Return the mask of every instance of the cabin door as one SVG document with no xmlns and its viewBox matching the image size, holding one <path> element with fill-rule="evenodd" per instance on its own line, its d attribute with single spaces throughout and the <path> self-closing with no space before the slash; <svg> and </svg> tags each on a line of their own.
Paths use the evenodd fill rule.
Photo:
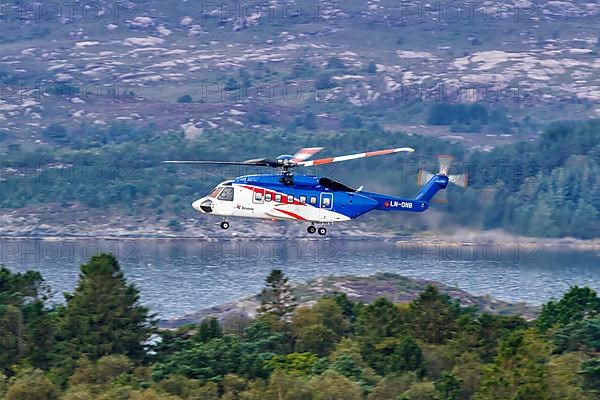
<svg viewBox="0 0 600 400">
<path fill-rule="evenodd" d="M 333 194 L 331 193 L 321 193 L 320 198 L 320 211 L 321 209 L 320 217 L 321 221 L 325 222 L 329 221 L 330 217 L 330 213 L 326 212 L 333 209 Z"/>
</svg>

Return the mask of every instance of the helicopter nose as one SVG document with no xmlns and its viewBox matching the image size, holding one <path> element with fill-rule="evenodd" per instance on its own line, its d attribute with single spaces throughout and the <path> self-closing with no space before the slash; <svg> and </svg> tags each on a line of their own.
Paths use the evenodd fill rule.
<svg viewBox="0 0 600 400">
<path fill-rule="evenodd" d="M 192 203 L 192 208 L 202 213 L 209 213 L 213 211 L 213 202 L 209 199 L 202 198 Z"/>
</svg>

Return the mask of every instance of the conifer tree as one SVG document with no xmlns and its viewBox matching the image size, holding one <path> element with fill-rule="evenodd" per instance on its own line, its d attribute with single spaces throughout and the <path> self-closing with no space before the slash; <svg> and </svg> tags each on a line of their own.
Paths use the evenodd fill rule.
<svg viewBox="0 0 600 400">
<path fill-rule="evenodd" d="M 105 355 L 114 354 L 124 354 L 138 359 L 143 353 L 143 341 L 148 337 L 152 323 L 147 309 L 139 304 L 139 292 L 133 285 L 127 284 L 116 258 L 110 254 L 100 254 L 92 257 L 88 263 L 82 265 L 79 282 L 73 295 L 66 295 L 67 302 L 61 328 L 61 336 L 68 349 L 95 360 Z"/>
<path fill-rule="evenodd" d="M 273 269 L 266 280 L 266 286 L 261 293 L 261 306 L 259 310 L 259 314 L 273 314 L 281 318 L 289 316 L 294 310 L 296 306 L 294 296 L 290 285 L 287 278 L 282 271 L 278 269 Z"/>
</svg>

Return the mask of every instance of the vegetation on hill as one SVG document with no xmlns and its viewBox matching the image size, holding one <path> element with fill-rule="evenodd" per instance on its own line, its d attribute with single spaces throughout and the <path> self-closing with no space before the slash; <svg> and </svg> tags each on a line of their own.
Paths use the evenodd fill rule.
<svg viewBox="0 0 600 400">
<path fill-rule="evenodd" d="M 464 148 L 438 139 L 387 131 L 376 125 L 336 132 L 308 133 L 304 131 L 279 131 L 268 133 L 252 130 L 241 130 L 229 133 L 207 130 L 196 138 L 186 138 L 182 132 L 158 133 L 150 129 L 133 129 L 126 125 L 114 125 L 108 129 L 84 126 L 73 131 L 51 126 L 45 133 L 54 145 L 35 149 L 15 149 L 5 155 L 5 177 L 0 194 L 0 207 L 17 208 L 53 203 L 65 206 L 79 203 L 94 209 L 113 209 L 133 215 L 151 215 L 168 220 L 192 215 L 189 204 L 219 182 L 242 174 L 270 172 L 263 169 L 239 167 L 234 168 L 165 166 L 159 163 L 166 159 L 194 159 L 239 160 L 289 153 L 306 144 L 324 146 L 328 155 L 353 153 L 360 150 L 405 146 L 415 147 L 417 151 L 409 156 L 388 156 L 304 171 L 329 176 L 357 187 L 368 183 L 366 188 L 410 196 L 417 191 L 417 173 L 422 166 L 433 172 L 438 171 L 434 161 L 437 154 L 453 154 L 457 159 L 455 170 L 469 173 L 470 187 L 466 190 L 450 187 L 448 205 L 436 205 L 435 210 L 447 211 L 443 223 L 486 229 L 499 228 L 521 235 L 548 237 L 572 236 L 585 239 L 599 236 L 600 200 L 600 120 L 584 122 L 553 123 L 537 140 L 497 148 L 489 152 L 476 151 L 467 153 Z M 484 118 L 488 111 L 474 106 L 468 110 L 469 118 Z"/>
<path fill-rule="evenodd" d="M 233 400 L 349 400 L 474 400 L 555 399 L 591 400 L 598 398 L 600 362 L 600 298 L 589 288 L 572 287 L 562 299 L 546 303 L 537 321 L 528 322 L 517 316 L 498 316 L 459 306 L 457 301 L 430 285 L 410 303 L 394 304 L 382 298 L 368 304 L 351 302 L 345 295 L 324 296 L 311 307 L 294 307 L 287 282 L 281 271 L 273 271 L 266 284 L 261 314 L 255 319 L 224 323 L 211 319 L 174 330 L 157 330 L 148 311 L 138 303 L 138 290 L 126 282 L 113 255 L 100 254 L 81 267 L 80 283 L 63 305 L 45 304 L 45 284 L 38 273 L 15 274 L 4 268 L 0 270 L 0 397 L 9 400 L 109 400 L 118 399 L 147 400 Z"/>
</svg>

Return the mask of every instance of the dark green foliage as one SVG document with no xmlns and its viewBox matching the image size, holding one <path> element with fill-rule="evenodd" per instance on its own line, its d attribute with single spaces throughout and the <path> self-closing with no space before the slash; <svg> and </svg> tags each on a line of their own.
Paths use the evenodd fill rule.
<svg viewBox="0 0 600 400">
<path fill-rule="evenodd" d="M 452 211 L 469 210 L 470 216 L 461 220 L 466 222 L 480 220 L 485 229 L 500 228 L 524 235 L 548 237 L 557 236 L 574 236 L 582 238 L 591 238 L 600 236 L 600 225 L 595 223 L 600 215 L 598 205 L 600 180 L 600 147 L 598 134 L 599 121 L 553 124 L 534 142 L 516 144 L 497 148 L 486 155 L 474 153 L 467 162 L 471 166 L 470 185 L 477 190 L 487 188 L 492 196 L 486 201 L 475 195 L 476 191 L 472 190 L 461 196 L 460 207 L 449 204 Z M 520 254 L 521 259 L 528 254 Z"/>
<path fill-rule="evenodd" d="M 36 273 L 14 274 L 2 268 L 0 274 L 0 396 L 9 400 L 36 399 L 147 399 L 170 398 L 215 400 L 324 399 L 388 400 L 393 399 L 466 400 L 560 400 L 593 400 L 600 392 L 599 330 L 598 315 L 593 316 L 595 292 L 573 287 L 561 300 L 547 304 L 543 313 L 556 312 L 557 323 L 549 322 L 554 329 L 542 334 L 517 317 L 497 316 L 459 308 L 454 301 L 430 285 L 410 304 L 396 305 L 382 298 L 368 305 L 356 305 L 344 295 L 322 298 L 310 308 L 297 308 L 291 318 L 282 318 L 285 312 L 267 312 L 250 323 L 241 335 L 223 335 L 218 319 L 208 318 L 198 325 L 183 326 L 176 330 L 158 330 L 161 339 L 152 348 L 152 353 L 142 354 L 141 343 L 149 333 L 148 311 L 138 305 L 137 290 L 126 283 L 114 256 L 98 255 L 82 266 L 79 285 L 65 306 L 45 307 L 42 295 L 43 279 Z M 285 287 L 287 282 L 280 270 L 269 275 L 267 290 Z M 287 310 L 286 302 L 273 302 L 284 306 L 273 309 Z"/>
<path fill-rule="evenodd" d="M 45 138 L 56 141 L 60 143 L 64 143 L 67 136 L 67 130 L 63 125 L 59 124 L 52 124 L 43 131 L 42 133 Z"/>
<path fill-rule="evenodd" d="M 363 125 L 362 119 L 357 115 L 351 114 L 345 114 L 341 122 L 341 124 L 342 128 L 347 129 L 357 129 L 362 127 Z"/>
<path fill-rule="evenodd" d="M 452 373 L 444 372 L 441 379 L 440 379 L 434 383 L 435 388 L 439 395 L 439 400 L 458 400 L 460 391 L 460 382 Z"/>
<path fill-rule="evenodd" d="M 564 326 L 560 327 L 554 335 L 553 342 L 557 346 L 557 352 L 570 352 L 575 351 L 596 352 L 600 352 L 600 316 L 572 322 Z"/>
<path fill-rule="evenodd" d="M 122 354 L 139 359 L 143 353 L 143 341 L 148 338 L 151 322 L 147 309 L 139 304 L 139 292 L 134 286 L 127 284 L 115 256 L 108 254 L 101 254 L 92 257 L 88 263 L 82 265 L 80 279 L 74 293 L 66 296 L 66 306 L 64 318 L 61 323 L 60 336 L 65 343 L 67 349 L 77 354 L 83 354 L 93 360 L 109 354 Z"/>
<path fill-rule="evenodd" d="M 434 125 L 450 125 L 454 124 L 463 125 L 471 125 L 475 124 L 486 125 L 491 118 L 490 113 L 485 105 L 481 104 L 474 104 L 470 105 L 445 103 L 435 103 L 430 108 L 426 119 L 427 123 Z M 498 122 L 502 114 L 494 115 L 494 121 Z"/>
<path fill-rule="evenodd" d="M 0 305 L 4 305 L 11 304 L 17 306 L 22 306 L 32 301 L 45 299 L 47 288 L 44 284 L 44 280 L 39 272 L 32 271 L 28 271 L 24 273 L 13 273 L 4 267 L 0 266 Z"/>
<path fill-rule="evenodd" d="M 376 62 L 370 61 L 367 67 L 367 73 L 371 74 L 375 74 L 377 71 L 377 67 L 375 63 Z"/>
<path fill-rule="evenodd" d="M 180 96 L 177 100 L 178 103 L 192 103 L 193 99 L 189 94 L 185 94 L 185 95 Z"/>
<path fill-rule="evenodd" d="M 410 304 L 411 323 L 414 336 L 433 344 L 440 344 L 453 337 L 457 331 L 457 320 L 461 312 L 460 307 L 456 301 L 451 299 L 448 295 L 439 292 L 438 289 L 430 285 Z"/>
<path fill-rule="evenodd" d="M 322 73 L 318 75 L 316 83 L 316 88 L 319 90 L 324 90 L 329 89 L 335 86 L 336 85 L 332 82 L 331 75 L 328 73 Z"/>
<path fill-rule="evenodd" d="M 32 365 L 39 367 L 47 367 L 51 350 L 54 343 L 54 322 L 52 317 L 44 307 L 44 302 L 49 292 L 40 273 L 32 271 L 28 271 L 24 273 L 13 273 L 4 267 L 0 267 L 0 374 L 3 370 L 7 371 L 14 364 L 25 358 L 29 359 Z"/>
<path fill-rule="evenodd" d="M 587 287 L 581 288 L 577 286 L 573 286 L 558 302 L 550 301 L 543 306 L 541 314 L 537 321 L 538 327 L 543 331 L 557 324 L 564 326 L 574 322 L 580 321 L 600 315 L 600 298 L 595 291 Z"/>
<path fill-rule="evenodd" d="M 224 90 L 227 91 L 234 91 L 239 89 L 240 87 L 239 83 L 237 82 L 235 78 L 231 77 L 229 78 L 228 78 L 224 86 Z"/>
<path fill-rule="evenodd" d="M 340 58 L 336 57 L 332 57 L 328 60 L 327 64 L 327 68 L 330 69 L 342 69 L 346 68 L 345 64 L 343 62 Z"/>
<path fill-rule="evenodd" d="M 600 394 L 600 358 L 596 357 L 583 362 L 581 372 L 584 378 L 584 388 L 589 391 L 596 394 Z"/>
<path fill-rule="evenodd" d="M 227 374 L 236 374 L 247 378 L 268 377 L 268 370 L 265 362 L 274 356 L 262 342 L 249 342 L 230 335 L 221 338 L 213 339 L 205 343 L 194 344 L 190 349 L 175 353 L 164 361 L 156 365 L 153 371 L 154 379 L 162 380 L 171 375 L 179 375 L 204 381 L 213 380 L 220 380 Z"/>
<path fill-rule="evenodd" d="M 393 352 L 384 359 L 383 371 L 387 373 L 413 371 L 420 376 L 424 374 L 425 370 L 423 357 L 421 349 L 415 340 L 407 336 L 406 338 L 402 339 L 398 345 L 393 348 Z"/>
<path fill-rule="evenodd" d="M 205 342 L 211 339 L 216 338 L 222 337 L 223 333 L 219 322 L 216 318 L 212 317 L 213 318 L 207 318 L 202 321 L 198 328 L 198 331 L 194 338 L 199 341 Z"/>
<path fill-rule="evenodd" d="M 294 297 L 288 280 L 281 270 L 276 269 L 271 271 L 270 275 L 266 279 L 266 286 L 261 295 L 261 307 L 259 311 L 262 314 L 273 314 L 280 318 L 287 316 L 292 313 L 296 306 Z"/>
</svg>

